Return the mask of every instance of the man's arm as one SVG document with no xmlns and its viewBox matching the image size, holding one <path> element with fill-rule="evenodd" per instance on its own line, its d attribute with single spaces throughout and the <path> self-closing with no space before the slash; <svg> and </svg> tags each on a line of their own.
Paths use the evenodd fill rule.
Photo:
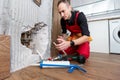
<svg viewBox="0 0 120 80">
<path fill-rule="evenodd" d="M 79 45 L 85 42 L 89 41 L 89 37 L 85 35 L 83 35 L 83 36 L 77 39 L 71 41 L 75 42 L 74 43 L 74 46 Z"/>
<path fill-rule="evenodd" d="M 89 41 L 90 31 L 89 33 L 87 21 L 86 17 L 82 11 L 81 13 L 79 13 L 78 17 L 77 22 L 80 27 L 82 31 L 82 37 L 78 38 L 79 39 L 73 40 L 73 41 L 75 45 L 79 45 L 85 42 Z"/>
</svg>

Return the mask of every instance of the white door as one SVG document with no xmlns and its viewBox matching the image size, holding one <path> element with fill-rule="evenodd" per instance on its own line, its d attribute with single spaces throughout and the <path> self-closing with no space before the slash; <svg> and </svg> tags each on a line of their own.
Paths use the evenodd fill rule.
<svg viewBox="0 0 120 80">
<path fill-rule="evenodd" d="M 108 31 L 109 33 L 108 28 L 108 20 L 100 20 L 102 21 L 97 21 L 89 22 L 89 26 L 90 34 L 93 39 L 90 43 L 90 51 L 92 52 L 105 53 L 109 53 L 109 38 L 108 35 L 109 35 Z"/>
</svg>

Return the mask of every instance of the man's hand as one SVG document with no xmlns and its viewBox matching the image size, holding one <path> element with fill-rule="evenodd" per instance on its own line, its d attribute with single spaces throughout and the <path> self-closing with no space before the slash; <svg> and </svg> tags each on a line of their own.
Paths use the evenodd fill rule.
<svg viewBox="0 0 120 80">
<path fill-rule="evenodd" d="M 59 45 L 61 42 L 62 41 L 58 39 L 64 39 L 64 37 L 62 36 L 58 36 L 57 41 Z"/>
<path fill-rule="evenodd" d="M 55 45 L 57 49 L 61 51 L 67 49 L 69 46 L 70 48 L 70 41 L 67 41 L 62 38 L 58 38 L 57 40 L 58 42 L 59 43 Z"/>
</svg>

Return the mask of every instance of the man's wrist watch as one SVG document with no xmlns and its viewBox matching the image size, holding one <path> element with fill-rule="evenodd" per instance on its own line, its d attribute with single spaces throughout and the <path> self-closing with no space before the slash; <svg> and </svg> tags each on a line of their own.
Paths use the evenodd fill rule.
<svg viewBox="0 0 120 80">
<path fill-rule="evenodd" d="M 74 41 L 71 40 L 70 43 L 71 46 L 74 46 L 75 45 Z"/>
</svg>

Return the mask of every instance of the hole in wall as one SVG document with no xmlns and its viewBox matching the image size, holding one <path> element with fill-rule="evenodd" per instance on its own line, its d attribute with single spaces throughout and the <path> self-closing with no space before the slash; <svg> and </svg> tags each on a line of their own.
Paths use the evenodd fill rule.
<svg viewBox="0 0 120 80">
<path fill-rule="evenodd" d="M 43 27 L 48 26 L 43 22 L 37 22 L 39 23 L 35 23 L 34 26 L 35 27 L 33 27 L 29 30 L 21 33 L 21 44 L 25 46 L 26 46 L 26 47 L 31 49 L 33 54 L 37 53 L 35 51 L 35 44 L 38 42 L 34 43 L 36 42 L 33 42 L 33 39 L 36 37 L 32 37 L 37 35 L 39 30 L 41 30 Z"/>
<path fill-rule="evenodd" d="M 30 44 L 30 43 L 32 40 L 31 36 L 31 32 L 29 31 L 25 31 L 27 32 L 23 32 L 21 35 L 21 41 L 22 45 L 24 45 L 29 48 Z"/>
</svg>

